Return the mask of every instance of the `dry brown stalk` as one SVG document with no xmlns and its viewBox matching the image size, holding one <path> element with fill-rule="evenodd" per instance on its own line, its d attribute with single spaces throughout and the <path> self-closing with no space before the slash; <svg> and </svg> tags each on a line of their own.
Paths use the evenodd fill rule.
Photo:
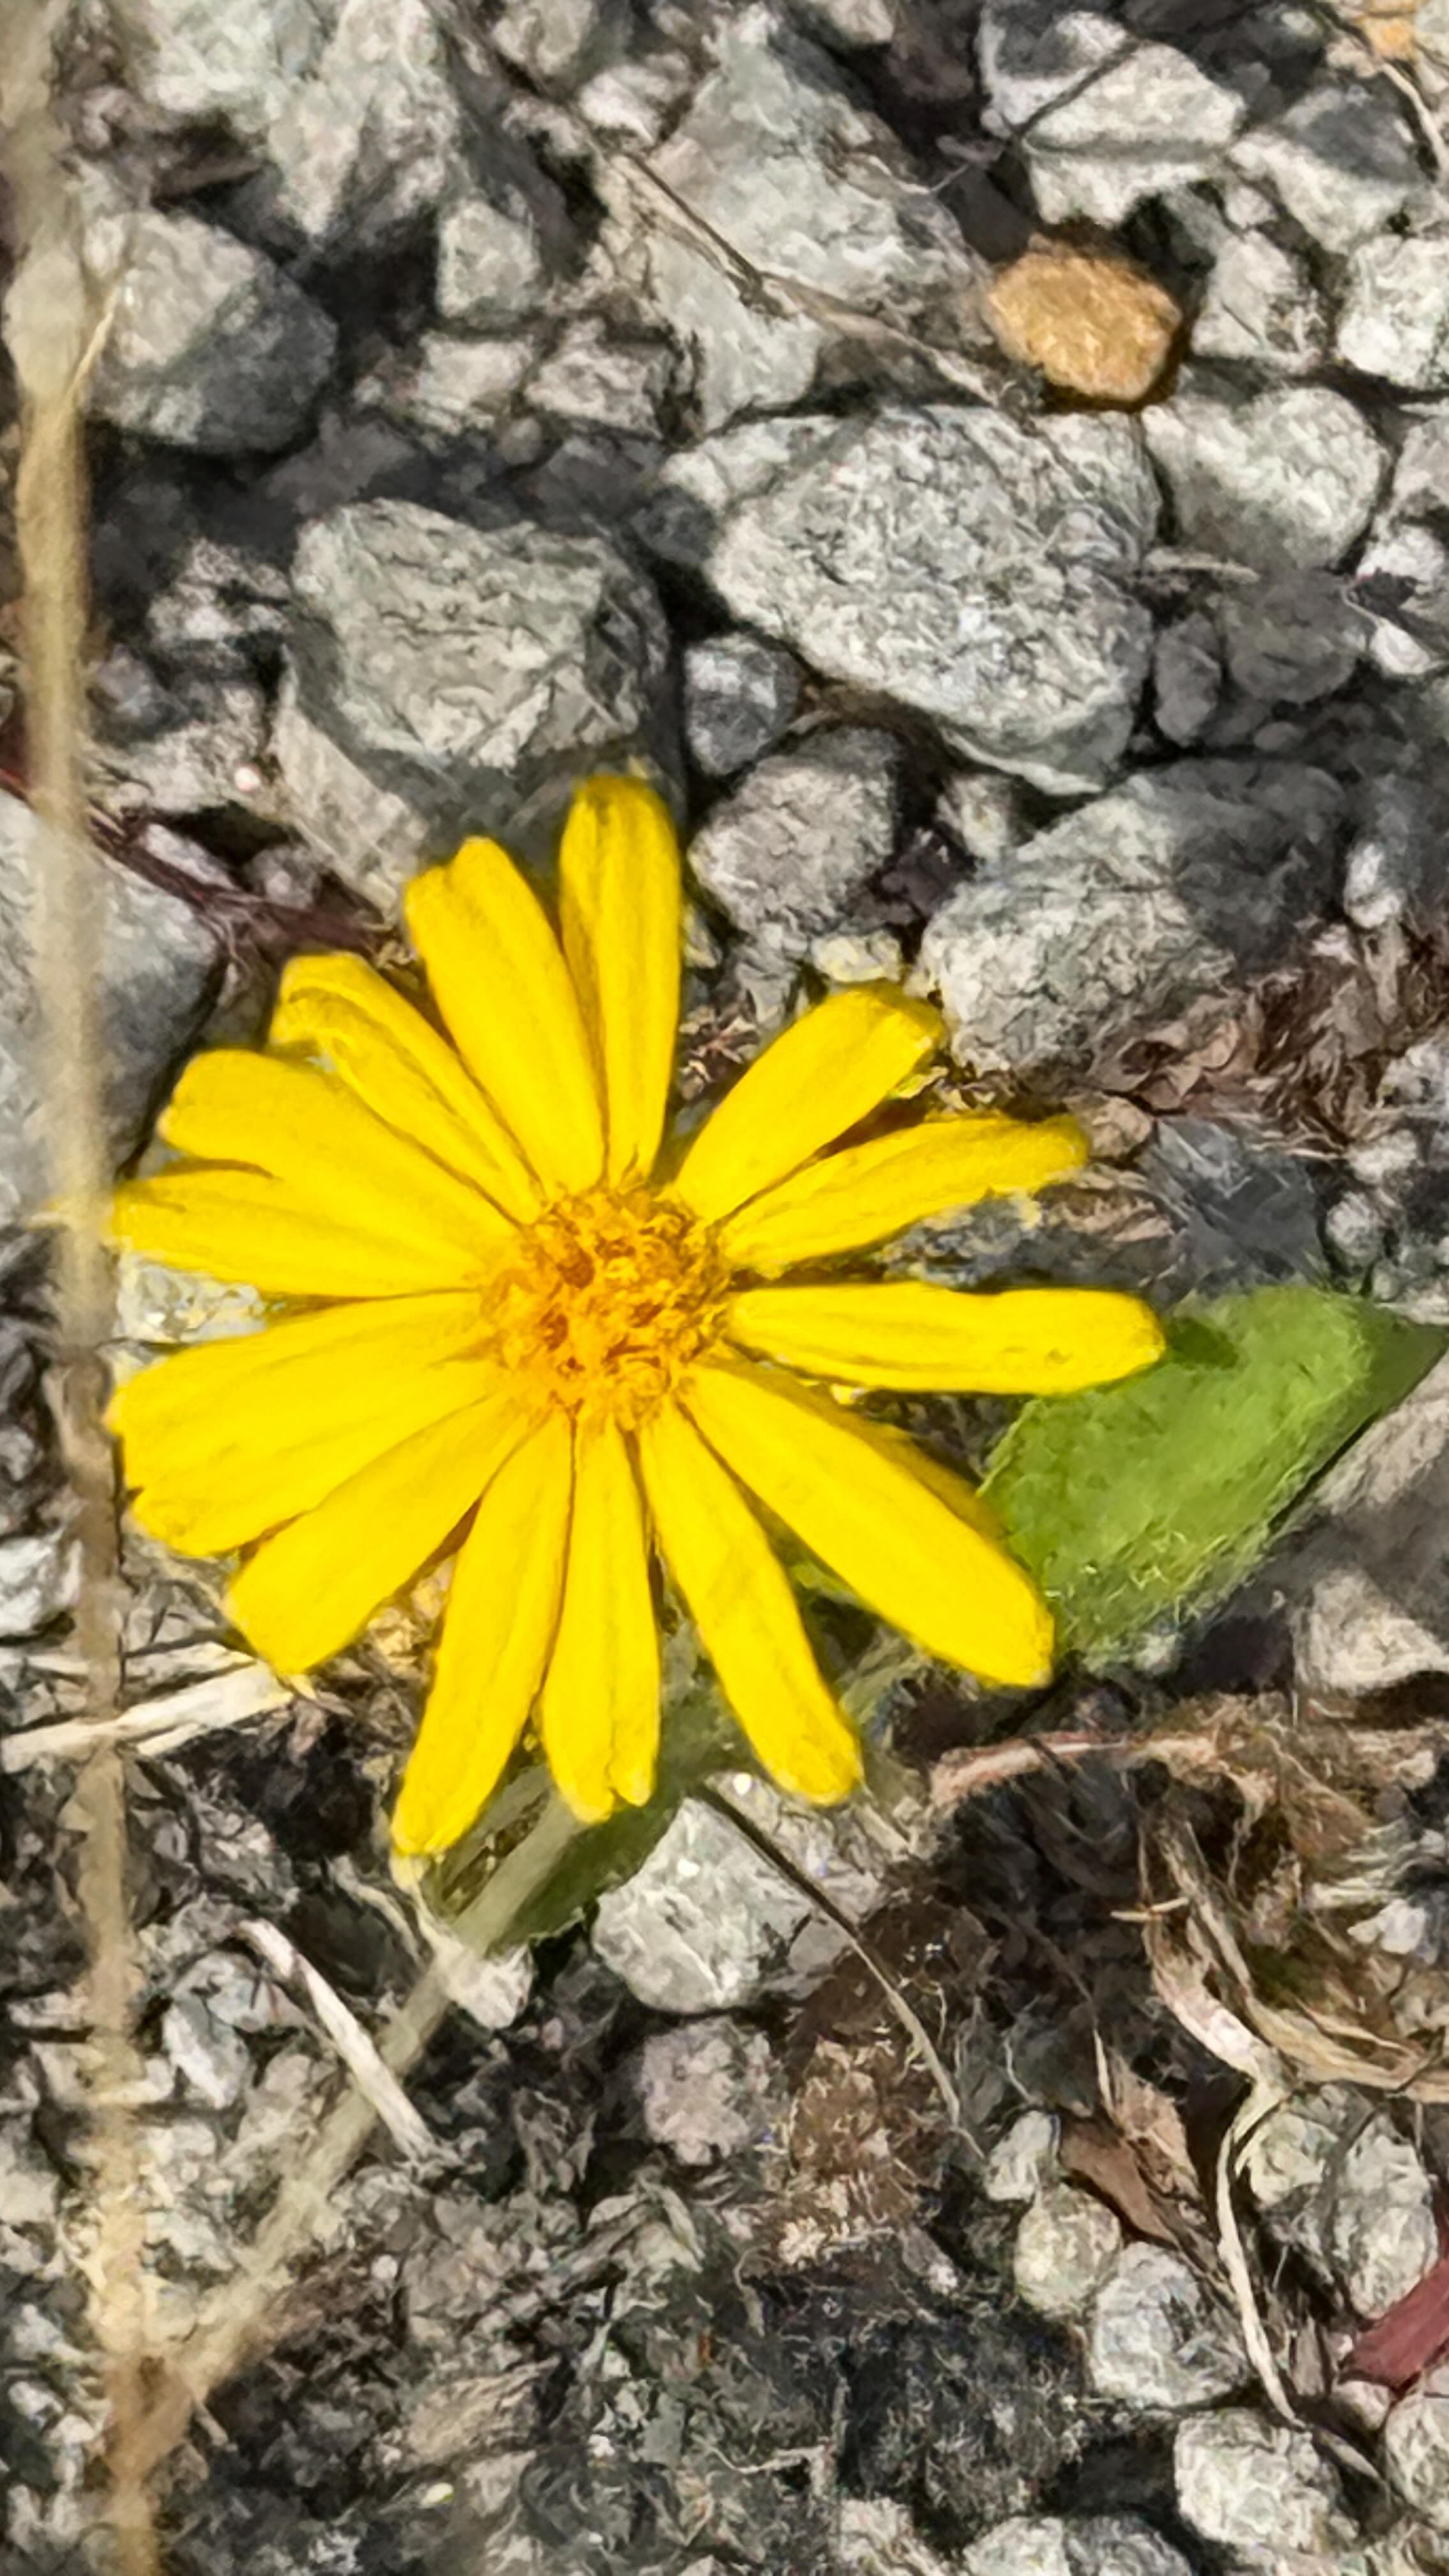
<svg viewBox="0 0 1449 2576">
<path fill-rule="evenodd" d="M 86 278 L 51 85 L 63 10 L 26 0 L 0 0 L 0 133 L 20 256 L 6 305 L 6 334 L 21 396 L 23 442 L 16 497 L 31 798 L 42 836 L 35 943 L 46 1045 L 45 1083 L 53 1190 L 64 1215 L 54 1247 L 58 1348 L 53 1397 L 72 1486 L 81 1575 L 75 1634 L 91 1721 L 106 1730 L 119 1710 L 120 1628 L 115 1501 L 100 1352 L 110 1324 L 111 1276 L 96 1218 L 107 1179 L 100 1108 L 99 917 L 84 784 L 86 621 L 84 391 L 98 342 L 97 307 Z M 160 2564 L 149 2496 L 136 2445 L 144 2404 L 144 2230 L 139 2139 L 125 2100 L 137 2070 L 131 2035 L 135 1974 L 127 1909 L 125 1759 L 113 1736 L 101 1734 L 77 1785 L 82 1820 L 80 1895 L 90 1938 L 90 2008 L 96 2044 L 91 2143 L 98 2221 L 90 2305 L 108 2402 L 109 2515 L 122 2576 L 153 2576 Z"/>
</svg>

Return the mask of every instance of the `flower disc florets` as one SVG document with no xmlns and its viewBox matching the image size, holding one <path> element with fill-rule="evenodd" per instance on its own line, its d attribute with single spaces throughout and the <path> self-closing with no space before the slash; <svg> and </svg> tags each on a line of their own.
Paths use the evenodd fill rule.
<svg viewBox="0 0 1449 2576">
<path fill-rule="evenodd" d="M 641 1187 L 618 1189 L 600 1186 L 557 1203 L 518 1237 L 516 1251 L 489 1292 L 496 1352 L 506 1370 L 545 1404 L 589 1420 L 607 1418 L 634 1430 L 674 1392 L 691 1364 L 718 1334 L 729 1276 L 710 1232 L 682 1208 Z"/>
</svg>

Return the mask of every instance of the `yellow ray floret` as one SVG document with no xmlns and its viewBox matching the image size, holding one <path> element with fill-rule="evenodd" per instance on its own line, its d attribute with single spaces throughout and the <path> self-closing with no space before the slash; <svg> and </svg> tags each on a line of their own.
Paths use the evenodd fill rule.
<svg viewBox="0 0 1449 2576">
<path fill-rule="evenodd" d="M 1035 1685 L 1051 1670 L 1050 1615 L 989 1510 L 961 1479 L 892 1426 L 862 1419 L 826 1387 L 1062 1392 L 1152 1364 L 1161 1330 L 1140 1301 L 1108 1292 L 1021 1288 L 975 1297 L 911 1279 L 773 1284 L 794 1265 L 831 1259 L 994 1193 L 1037 1189 L 1081 1164 L 1086 1144 L 1070 1121 L 934 1115 L 857 1144 L 840 1140 L 919 1081 L 942 1032 L 935 1010 L 886 986 L 850 989 L 805 1012 L 738 1078 L 682 1151 L 665 1136 L 678 1007 L 681 901 L 678 852 L 665 806 L 640 782 L 600 778 L 579 791 L 559 856 L 560 927 L 497 845 L 475 840 L 408 888 L 406 913 L 446 1034 L 358 958 L 299 958 L 286 971 L 266 1050 L 203 1055 L 182 1076 L 159 1130 L 182 1161 L 116 1193 L 113 1234 L 140 1253 L 313 1309 L 163 1361 L 122 1386 L 111 1408 L 139 1521 L 191 1555 L 247 1550 L 227 1597 L 234 1622 L 281 1671 L 302 1671 L 341 1648 L 440 1551 L 458 1545 L 430 1692 L 393 1821 L 400 1852 L 441 1852 L 469 1830 L 532 1723 L 563 1799 L 586 1821 L 652 1793 L 661 1707 L 653 1558 L 668 1569 L 755 1757 L 791 1793 L 829 1803 L 860 1778 L 860 1744 L 821 1673 L 766 1523 L 783 1524 L 858 1597 L 931 1653 L 1000 1684 Z"/>
</svg>

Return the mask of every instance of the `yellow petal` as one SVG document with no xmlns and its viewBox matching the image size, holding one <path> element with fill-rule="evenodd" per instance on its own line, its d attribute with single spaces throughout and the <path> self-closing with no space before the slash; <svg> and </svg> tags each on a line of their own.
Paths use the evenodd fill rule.
<svg viewBox="0 0 1449 2576">
<path fill-rule="evenodd" d="M 585 783 L 573 800 L 559 850 L 562 940 L 600 1072 L 605 1103 L 607 1172 L 610 1179 L 647 1176 L 658 1153 L 672 1073 L 681 967 L 680 853 L 670 816 L 661 798 L 641 781 L 602 776 Z"/>
<path fill-rule="evenodd" d="M 647 1801 L 653 1786 L 659 1727 L 659 1648 L 640 1493 L 624 1438 L 608 1421 L 575 1434 L 573 1503 L 564 1594 L 558 1632 L 540 1700 L 540 1735 L 552 1775 L 565 1802 L 585 1822 L 608 1816 L 619 1798 L 636 1805 Z"/>
<path fill-rule="evenodd" d="M 833 995 L 780 1034 L 747 1069 L 711 1114 L 686 1155 L 672 1189 L 704 1221 L 719 1219 L 790 1173 L 883 1102 L 936 1050 L 943 1026 L 934 1009 L 885 986 L 858 986 Z"/>
<path fill-rule="evenodd" d="M 341 1078 L 259 1052 L 223 1049 L 200 1055 L 186 1067 L 157 1125 L 169 1144 L 202 1163 L 247 1166 L 283 1184 L 301 1205 L 347 1230 L 378 1237 L 384 1244 L 404 1236 L 412 1259 L 429 1263 L 426 1277 L 411 1276 L 408 1287 L 480 1277 L 517 1231 L 493 1203 L 372 1115 Z"/>
<path fill-rule="evenodd" d="M 477 1356 L 483 1324 L 481 1301 L 473 1292 L 347 1305 L 288 1320 L 241 1339 L 215 1342 L 176 1354 L 128 1380 L 112 1399 L 107 1421 L 123 1444 L 125 1480 L 137 1489 L 132 1509 L 149 1533 L 188 1554 L 216 1554 L 244 1543 L 310 1509 L 366 1463 L 428 1423 L 490 1394 L 498 1385 L 497 1367 Z"/>
<path fill-rule="evenodd" d="M 732 1300 L 724 1324 L 730 1339 L 787 1365 L 836 1383 L 917 1391 L 962 1390 L 1001 1394 L 1065 1394 L 1135 1373 L 1162 1355 L 1163 1331 L 1149 1308 L 1132 1295 L 1088 1289 L 1036 1288 L 972 1294 L 917 1280 L 883 1283 L 772 1287 L 745 1291 Z"/>
<path fill-rule="evenodd" d="M 567 1418 L 554 1413 L 517 1448 L 487 1487 L 456 1565 L 430 1695 L 391 1826 L 394 1846 L 402 1855 L 440 1851 L 457 1842 L 473 1823 L 496 1785 L 526 1722 L 544 1674 L 557 1623 L 566 1554 L 572 1475 Z"/>
<path fill-rule="evenodd" d="M 191 1167 L 118 1187 L 111 1204 L 109 1239 L 164 1264 L 219 1280 L 250 1284 L 264 1295 L 281 1298 L 389 1299 L 456 1283 L 460 1266 L 456 1257 L 414 1242 L 404 1227 L 389 1237 L 340 1225 L 303 1202 L 295 1188 L 260 1173 L 240 1169 Z"/>
<path fill-rule="evenodd" d="M 304 1672 L 345 1646 L 443 1544 L 529 1426 L 510 1393 L 497 1391 L 392 1446 L 255 1551 L 230 1588 L 227 1607 L 235 1623 L 259 1654 L 284 1674 Z"/>
<path fill-rule="evenodd" d="M 689 1378 L 685 1399 L 693 1419 L 729 1467 L 852 1591 L 925 1650 L 996 1683 L 1038 1686 L 1051 1676 L 1051 1617 L 1025 1572 L 900 1461 L 858 1431 L 841 1407 L 742 1363 L 731 1367 L 701 1367 Z"/>
<path fill-rule="evenodd" d="M 539 1193 L 519 1149 L 466 1070 L 454 1049 L 399 992 L 360 958 L 348 955 L 296 957 L 285 968 L 269 1034 L 270 1045 L 310 1055 L 334 1069 L 377 1117 L 424 1148 L 437 1161 L 485 1192 L 509 1215 L 526 1223 L 539 1213 Z"/>
<path fill-rule="evenodd" d="M 733 1267 L 773 1274 L 795 1265 L 884 1240 L 911 1224 L 992 1196 L 1036 1190 L 1088 1161 L 1088 1140 L 1070 1119 L 1055 1119 L 1029 1124 L 994 1114 L 943 1118 L 828 1155 L 739 1209 L 721 1229 L 721 1249 Z"/>
<path fill-rule="evenodd" d="M 500 847 L 477 838 L 466 842 L 448 865 L 429 870 L 411 880 L 403 900 L 407 923 L 445 1020 L 468 1067 L 513 1135 L 548 1194 L 580 1190 L 599 1179 L 604 1157 L 600 1102 L 579 1002 L 557 940 L 536 896 Z"/>
<path fill-rule="evenodd" d="M 668 1406 L 644 1425 L 640 1433 L 640 1458 L 649 1505 L 662 1548 L 728 1701 L 765 1769 L 788 1791 L 829 1804 L 845 1797 L 860 1779 L 858 1739 L 819 1674 L 791 1589 L 759 1523 L 733 1479 L 679 1411 Z"/>
</svg>

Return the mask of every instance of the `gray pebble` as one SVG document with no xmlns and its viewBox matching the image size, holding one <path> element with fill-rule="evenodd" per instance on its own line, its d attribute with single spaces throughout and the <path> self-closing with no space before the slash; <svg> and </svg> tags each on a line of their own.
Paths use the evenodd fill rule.
<svg viewBox="0 0 1449 2576">
<path fill-rule="evenodd" d="M 535 316 L 544 297 L 559 244 L 544 220 L 537 196 L 503 186 L 494 201 L 480 192 L 459 195 L 445 208 L 439 220 L 436 295 L 438 312 L 447 322 L 475 328 L 503 326 Z"/>
<path fill-rule="evenodd" d="M 1002 861 L 1031 835 L 1026 810 L 1029 802 L 1017 780 L 992 771 L 958 770 L 947 773 L 935 809 L 936 823 L 972 857 L 984 861 Z"/>
<path fill-rule="evenodd" d="M 488 30 L 496 52 L 525 78 L 546 92 L 567 95 L 598 70 L 614 51 L 628 41 L 630 14 L 627 0 L 507 0 Z"/>
<path fill-rule="evenodd" d="M 1439 673 L 1449 664 L 1449 547 L 1438 530 L 1419 522 L 1398 520 L 1380 524 L 1363 550 L 1354 578 L 1354 600 L 1366 624 L 1367 651 L 1377 668 L 1393 679 L 1416 678 Z"/>
<path fill-rule="evenodd" d="M 1260 232 L 1230 236 L 1218 254 L 1192 334 L 1194 355 L 1255 364 L 1279 374 L 1295 376 L 1313 372 L 1325 356 L 1329 328 L 1322 302 L 1305 262 Z"/>
<path fill-rule="evenodd" d="M 1062 792 L 1100 783 L 1124 750 L 1151 649 L 1151 625 L 1130 584 L 1154 529 L 1157 502 L 1134 425 L 1118 417 L 1067 415 L 1028 431 L 992 412 L 929 404 L 844 420 L 814 416 L 753 424 L 706 441 L 668 465 L 645 532 L 664 556 L 700 566 L 734 615 L 794 645 L 829 676 L 887 693 L 937 720 L 950 747 Z"/>
<path fill-rule="evenodd" d="M 1421 173 L 1402 117 L 1385 83 L 1356 80 L 1314 85 L 1278 118 L 1239 138 L 1232 155 L 1236 168 L 1251 180 L 1266 184 L 1303 229 L 1327 251 L 1346 253 L 1393 222 L 1422 188 Z"/>
<path fill-rule="evenodd" d="M 668 390 L 673 362 L 669 344 L 659 340 L 629 340 L 614 337 L 599 319 L 588 316 L 569 326 L 555 346 L 533 371 L 526 388 L 530 408 L 568 421 L 586 423 L 624 435 L 652 437 L 659 433 L 661 407 Z"/>
<path fill-rule="evenodd" d="M 1441 2366 L 1430 2372 L 1393 2407 L 1384 2426 L 1383 2443 L 1386 2468 L 1403 2498 L 1436 2533 L 1449 2533 L 1449 2370 Z"/>
<path fill-rule="evenodd" d="M 251 2075 L 251 2057 L 239 2032 L 217 2019 L 201 1996 L 183 1993 L 169 2005 L 162 2019 L 162 2048 L 192 2094 L 213 2109 L 226 2109 L 242 2097 Z"/>
<path fill-rule="evenodd" d="M 979 2536 L 966 2550 L 962 2563 L 967 2576 L 1191 2576 L 1186 2560 L 1145 2523 L 1130 2515 L 1056 2517 L 1018 2516 Z"/>
<path fill-rule="evenodd" d="M 760 2141 L 783 2118 L 787 2096 L 765 2033 L 745 2028 L 738 2021 L 722 2016 L 708 2017 L 651 2035 L 640 2054 L 637 2080 L 646 2134 L 688 2167 L 709 2166 Z"/>
<path fill-rule="evenodd" d="M 779 740 L 797 713 L 801 697 L 801 674 L 792 655 L 780 647 L 750 634 L 734 633 L 713 637 L 689 647 L 684 658 L 684 729 L 687 746 L 696 764 L 710 777 L 725 777 L 757 760 Z"/>
<path fill-rule="evenodd" d="M 1127 51 L 1122 29 L 1109 15 L 1083 9 L 1062 10 L 1058 0 L 984 0 L 980 21 L 979 60 L 993 129 L 1013 133 Z"/>
<path fill-rule="evenodd" d="M 1343 396 L 1323 387 L 1276 389 L 1248 398 L 1229 398 L 1186 387 L 1144 416 L 1148 443 L 1170 486 L 1182 545 L 1263 570 L 1324 567 L 1337 564 L 1370 522 L 1384 471 L 1384 453 L 1366 422 Z"/>
<path fill-rule="evenodd" d="M 1300 2554 L 1309 2562 L 1352 2541 L 1354 2532 L 1343 2511 L 1338 2479 L 1307 2431 L 1272 2421 L 1254 2409 L 1238 2406 L 1190 2418 L 1178 2427 L 1173 2448 L 1178 2507 L 1185 2521 L 1205 2539 L 1239 2553 L 1250 2567 Z"/>
<path fill-rule="evenodd" d="M 1001 2205 L 1023 2205 L 1035 2199 L 1056 2176 L 1060 2123 L 1055 2115 L 1036 2109 L 1022 2113 L 992 2150 L 983 2169 L 982 2188 L 988 2200 Z"/>
<path fill-rule="evenodd" d="M 405 353 L 390 358 L 358 387 L 359 400 L 384 412 L 391 419 L 441 437 L 456 437 L 489 429 L 514 401 L 538 354 L 532 339 L 518 335 L 457 336 L 441 330 L 421 334 Z"/>
<path fill-rule="evenodd" d="M 357 882 L 404 877 L 426 841 L 447 845 L 469 830 L 546 836 L 581 771 L 614 765 L 655 744 L 663 724 L 667 639 L 648 581 L 603 535 L 567 535 L 522 523 L 483 531 L 406 502 L 380 501 L 347 506 L 305 530 L 295 558 L 291 694 L 274 745 L 294 816 Z M 356 853 L 336 836 L 355 800 L 366 846 Z M 372 815 L 350 776 L 359 773 L 373 787 Z M 318 757 L 316 735 L 337 752 L 335 764 Z"/>
<path fill-rule="evenodd" d="M 1019 2295 L 1038 2312 L 1058 2319 L 1080 2315 L 1089 2305 L 1124 2243 L 1121 2224 L 1107 2205 L 1086 2192 L 1062 2183 L 1048 2187 L 1028 2208 L 1019 2225 L 1013 2249 L 1013 2277 Z"/>
<path fill-rule="evenodd" d="M 1337 359 L 1363 373 L 1415 390 L 1449 389 L 1449 235 L 1422 235 L 1405 238 L 1384 235 L 1361 246 L 1348 262 L 1345 297 L 1339 315 L 1334 344 Z"/>
<path fill-rule="evenodd" d="M 803 958 L 814 935 L 842 926 L 859 894 L 890 858 L 894 841 L 901 754 L 896 738 L 875 729 L 852 727 L 814 734 L 795 748 L 770 755 L 714 808 L 690 845 L 689 862 L 694 877 L 741 931 L 781 961 Z"/>
<path fill-rule="evenodd" d="M 1082 219 L 1106 226 L 1118 224 L 1143 200 L 1212 176 L 1247 113 L 1240 97 L 1208 78 L 1175 47 L 1149 42 L 1136 45 L 1036 117 L 1024 140 L 1034 195 L 1041 214 L 1050 224 Z"/>
<path fill-rule="evenodd" d="M 1085 1059 L 1117 1032 L 1265 965 L 1326 897 L 1341 794 L 1324 773 L 1289 763 L 1184 760 L 1138 776 L 1038 835 L 1001 867 L 984 869 L 948 899 L 927 924 L 920 955 L 923 978 L 942 995 L 958 1059 L 976 1068 L 1017 1069 Z"/>
<path fill-rule="evenodd" d="M 207 454 L 227 456 L 278 450 L 302 434 L 332 369 L 338 336 L 330 317 L 259 252 L 195 217 L 151 209 L 130 220 L 114 316 L 92 387 L 91 410 L 117 427 Z"/>
<path fill-rule="evenodd" d="M 1250 2374 L 1235 2320 L 1213 2297 L 1197 2274 L 1181 2256 L 1157 2245 L 1133 2243 L 1121 2253 L 1098 2292 L 1088 2330 L 1088 2372 L 1096 2391 L 1139 2409 L 1177 2411 L 1214 2402 L 1241 2387 Z"/>
<path fill-rule="evenodd" d="M 1256 583 L 1226 588 L 1218 604 L 1218 624 L 1229 672 L 1235 685 L 1250 698 L 1266 703 L 1306 704 L 1344 687 L 1369 640 L 1367 621 L 1347 600 L 1343 583 L 1325 572 L 1291 572 Z"/>
<path fill-rule="evenodd" d="M 1154 717 L 1160 731 L 1181 748 L 1198 741 L 1216 711 L 1223 687 L 1222 655 L 1217 624 L 1205 612 L 1195 611 L 1162 627 L 1156 639 L 1153 663 Z"/>
<path fill-rule="evenodd" d="M 0 1540 L 0 1638 L 25 1638 L 33 1635 L 76 1601 L 78 1570 L 74 1542 L 64 1531 L 51 1530 Z"/>
</svg>

